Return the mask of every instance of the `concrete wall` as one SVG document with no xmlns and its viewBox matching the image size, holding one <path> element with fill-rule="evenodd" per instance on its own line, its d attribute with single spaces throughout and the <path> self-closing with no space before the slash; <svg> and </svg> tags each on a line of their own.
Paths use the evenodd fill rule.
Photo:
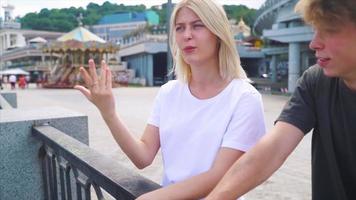
<svg viewBox="0 0 356 200">
<path fill-rule="evenodd" d="M 52 126 L 64 132 L 78 140 L 88 145 L 88 118 L 82 114 L 58 107 L 44 107 L 39 109 L 16 109 L 0 110 L 0 200 L 6 200 L 21 199 L 32 200 L 44 199 L 44 190 L 42 176 L 42 167 L 38 156 L 39 150 L 42 144 L 31 135 L 31 127 L 37 124 L 49 123 Z"/>
<path fill-rule="evenodd" d="M 0 94 L 3 98 L 3 99 L 7 101 L 7 103 L 11 105 L 13 109 L 14 108 L 17 108 L 17 98 L 16 93 L 12 92 L 1 92 Z"/>
</svg>

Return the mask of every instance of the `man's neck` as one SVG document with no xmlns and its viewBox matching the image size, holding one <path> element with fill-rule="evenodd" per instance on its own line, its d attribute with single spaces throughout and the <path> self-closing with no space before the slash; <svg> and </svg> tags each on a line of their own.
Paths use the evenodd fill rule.
<svg viewBox="0 0 356 200">
<path fill-rule="evenodd" d="M 344 78 L 344 82 L 347 87 L 353 91 L 356 91 L 356 79 L 350 80 L 345 80 Z"/>
</svg>

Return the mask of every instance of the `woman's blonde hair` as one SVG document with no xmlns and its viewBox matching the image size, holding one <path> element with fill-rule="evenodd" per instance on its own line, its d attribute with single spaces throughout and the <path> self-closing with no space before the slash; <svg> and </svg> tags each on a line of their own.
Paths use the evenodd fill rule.
<svg viewBox="0 0 356 200">
<path fill-rule="evenodd" d="M 337 29 L 346 22 L 348 21 L 352 22 L 356 24 L 356 0 L 300 0 L 296 5 L 295 10 L 303 16 L 305 22 L 313 26 L 318 29 L 323 30 L 327 30 L 331 29 L 332 30 Z"/>
<path fill-rule="evenodd" d="M 213 34 L 217 36 L 219 45 L 218 55 L 219 61 L 219 68 L 220 76 L 225 80 L 231 80 L 235 78 L 240 78 L 244 79 L 247 78 L 245 71 L 241 66 L 240 60 L 232 34 L 229 22 L 223 7 L 212 0 L 182 0 L 176 5 L 171 17 L 170 26 L 170 45 L 174 63 L 174 71 L 178 80 L 185 82 L 189 82 L 191 77 L 191 70 L 189 65 L 184 60 L 175 40 L 175 28 L 176 16 L 180 9 L 184 7 L 191 9 L 200 19 L 203 23 Z"/>
</svg>

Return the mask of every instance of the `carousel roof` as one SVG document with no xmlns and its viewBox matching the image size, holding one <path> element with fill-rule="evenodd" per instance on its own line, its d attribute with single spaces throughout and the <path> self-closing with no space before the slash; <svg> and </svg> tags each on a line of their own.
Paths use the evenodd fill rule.
<svg viewBox="0 0 356 200">
<path fill-rule="evenodd" d="M 70 32 L 58 38 L 57 41 L 46 43 L 43 47 L 43 52 L 56 52 L 79 51 L 83 51 L 81 52 L 87 51 L 92 52 L 115 53 L 119 49 L 119 45 L 113 43 L 107 42 L 86 29 L 82 27 L 78 27 Z"/>
<path fill-rule="evenodd" d="M 48 41 L 41 37 L 36 37 L 34 38 L 30 40 L 29 39 L 29 43 L 45 43 Z"/>
<path fill-rule="evenodd" d="M 82 27 L 78 27 L 70 32 L 58 38 L 57 41 L 62 41 L 75 40 L 81 42 L 86 42 L 93 41 L 101 43 L 103 43 L 107 42 L 96 35 L 92 33 L 86 29 Z"/>
<path fill-rule="evenodd" d="M 47 44 L 43 46 L 43 51 L 46 52 L 56 52 L 79 51 L 86 52 L 84 51 L 93 52 L 116 53 L 115 52 L 119 50 L 119 45 L 117 45 L 113 43 L 102 43 L 94 41 L 80 42 L 76 40 L 69 40 L 65 41 L 59 41 L 48 43 Z"/>
</svg>

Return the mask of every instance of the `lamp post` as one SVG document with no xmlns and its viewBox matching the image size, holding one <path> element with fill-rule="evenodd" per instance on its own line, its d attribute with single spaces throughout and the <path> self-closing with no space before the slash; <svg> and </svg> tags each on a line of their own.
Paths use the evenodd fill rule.
<svg viewBox="0 0 356 200">
<path fill-rule="evenodd" d="M 172 0 L 168 0 L 167 5 L 166 14 L 167 18 L 166 22 L 167 32 L 167 76 L 168 80 L 174 79 L 173 78 L 173 73 L 169 73 L 172 71 L 173 62 L 172 61 L 172 57 L 169 45 L 170 35 L 170 20 L 172 9 Z"/>
</svg>

